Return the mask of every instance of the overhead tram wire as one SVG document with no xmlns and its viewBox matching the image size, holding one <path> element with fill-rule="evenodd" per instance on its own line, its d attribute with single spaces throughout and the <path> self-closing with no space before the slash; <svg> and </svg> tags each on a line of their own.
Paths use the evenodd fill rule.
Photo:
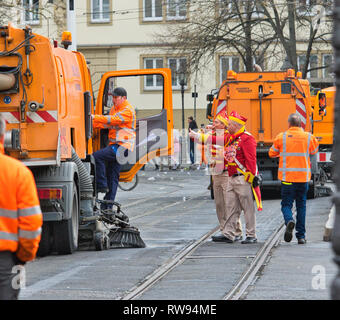
<svg viewBox="0 0 340 320">
<path fill-rule="evenodd" d="M 133 8 L 129 9 L 121 9 L 109 11 L 96 11 L 96 13 L 110 13 L 120 15 L 130 14 L 137 13 L 142 13 L 144 12 L 144 8 Z M 214 4 L 216 0 L 197 0 L 195 1 L 190 1 L 190 4 Z M 82 17 L 88 15 L 90 15 L 94 13 L 94 11 L 85 11 L 85 12 L 78 14 L 75 15 L 78 17 Z M 196 12 L 196 9 L 192 9 L 191 11 L 190 9 L 186 12 L 192 13 Z M 161 5 L 163 6 L 167 6 L 166 2 L 165 2 Z M 159 8 L 159 6 L 154 6 L 155 8 Z"/>
<path fill-rule="evenodd" d="M 136 16 L 128 18 L 122 18 L 114 19 L 114 21 L 120 21 L 139 20 L 140 18 L 139 14 L 143 13 L 144 12 L 144 8 L 132 8 L 130 9 L 123 9 L 108 11 L 97 11 L 97 13 L 103 12 L 118 15 L 123 15 L 134 14 L 138 13 L 138 16 Z M 86 11 L 85 12 L 77 14 L 76 17 L 80 18 L 84 18 L 87 20 L 83 21 L 78 21 L 79 24 L 87 24 L 88 22 L 86 16 L 90 15 L 94 13 L 94 11 L 90 12 Z M 191 2 L 193 4 L 211 4 L 216 0 L 199 0 Z M 287 6 L 287 2 L 283 1 L 280 3 L 275 3 L 275 8 L 283 7 Z M 194 8 L 190 8 L 187 10 L 187 14 L 192 14 L 197 12 L 198 11 Z M 176 20 L 180 21 L 183 19 L 179 19 L 173 18 L 175 19 L 170 19 L 167 21 L 176 21 Z M 311 8 L 308 8 L 308 11 L 311 11 Z M 159 18 L 163 19 L 163 15 Z M 166 3 L 164 3 L 163 6 L 166 6 Z M 254 18 L 257 19 L 257 17 Z M 152 22 L 152 20 L 149 21 Z"/>
</svg>

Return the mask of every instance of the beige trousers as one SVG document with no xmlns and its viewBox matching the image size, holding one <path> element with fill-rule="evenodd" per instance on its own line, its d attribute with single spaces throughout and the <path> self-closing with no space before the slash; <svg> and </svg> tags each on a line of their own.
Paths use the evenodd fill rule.
<svg viewBox="0 0 340 320">
<path fill-rule="evenodd" d="M 241 211 L 243 210 L 245 219 L 246 231 L 246 237 L 256 237 L 256 221 L 254 201 L 252 190 L 250 184 L 244 180 L 244 176 L 238 176 L 236 177 L 228 177 L 228 180 L 226 193 L 227 203 L 226 202 L 227 219 L 224 226 L 223 233 L 227 237 L 232 239 L 235 234 L 236 225 L 240 218 Z"/>
<path fill-rule="evenodd" d="M 230 211 L 231 210 L 227 210 L 228 196 L 227 197 L 228 183 L 229 178 L 227 172 L 223 172 L 222 174 L 218 175 L 213 175 L 213 182 L 214 196 L 216 208 L 217 217 L 219 222 L 220 230 L 224 235 L 233 240 L 235 236 L 242 236 L 242 231 L 241 224 L 239 219 L 235 222 L 232 228 L 226 232 L 226 225 L 229 219 Z M 238 216 L 240 217 L 241 209 Z"/>
</svg>

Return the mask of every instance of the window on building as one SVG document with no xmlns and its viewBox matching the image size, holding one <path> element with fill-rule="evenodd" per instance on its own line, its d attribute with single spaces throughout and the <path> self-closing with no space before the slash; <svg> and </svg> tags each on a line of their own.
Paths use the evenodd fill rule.
<svg viewBox="0 0 340 320">
<path fill-rule="evenodd" d="M 263 18 L 264 16 L 264 8 L 261 3 L 255 2 L 254 5 L 252 13 L 252 17 L 255 18 Z"/>
<path fill-rule="evenodd" d="M 317 0 L 298 0 L 297 3 L 297 9 L 298 13 L 302 14 L 317 15 L 333 15 L 334 0 L 321 0 L 323 1 Z"/>
<path fill-rule="evenodd" d="M 313 13 L 313 6 L 317 5 L 317 0 L 298 0 L 297 6 L 299 14 L 300 13 Z"/>
<path fill-rule="evenodd" d="M 307 72 L 307 78 L 317 78 L 318 76 L 318 56 L 316 55 L 310 55 L 308 67 L 308 70 L 311 70 Z M 303 71 L 304 67 L 306 63 L 306 55 L 299 55 L 298 58 L 298 67 L 300 71 Z"/>
<path fill-rule="evenodd" d="M 110 0 L 91 0 L 91 22 L 99 23 L 102 22 L 109 22 L 110 20 Z"/>
<path fill-rule="evenodd" d="M 172 88 L 175 89 L 179 89 L 181 88 L 180 83 L 180 75 L 181 73 L 186 71 L 187 61 L 187 59 L 185 58 L 169 58 L 168 61 L 168 66 L 171 70 L 172 76 Z"/>
<path fill-rule="evenodd" d="M 237 11 L 236 5 L 236 1 L 234 0 L 220 0 L 219 2 L 220 10 L 220 14 L 223 15 L 232 13 L 236 13 Z"/>
<path fill-rule="evenodd" d="M 233 14 L 235 16 L 241 14 L 241 15 L 245 15 L 250 9 L 252 13 L 252 17 L 255 18 L 263 17 L 263 12 L 264 10 L 262 5 L 256 1 L 248 2 L 246 1 L 248 0 L 239 1 L 241 0 L 219 0 L 219 4 L 220 12 L 221 16 L 226 15 L 232 17 Z M 251 7 L 248 7 L 250 3 Z"/>
<path fill-rule="evenodd" d="M 175 20 L 186 19 L 187 15 L 187 0 L 167 0 L 167 19 L 170 20 Z"/>
<path fill-rule="evenodd" d="M 150 21 L 157 21 L 162 20 L 162 11 L 163 13 L 162 4 L 162 0 L 143 0 L 143 9 L 144 7 L 143 14 L 143 20 Z"/>
<path fill-rule="evenodd" d="M 240 66 L 239 68 L 240 62 L 240 61 L 239 57 L 235 56 L 221 56 L 220 59 L 220 83 L 222 83 L 227 77 L 227 72 L 228 70 L 232 70 L 236 72 L 239 72 L 240 70 Z"/>
<path fill-rule="evenodd" d="M 328 15 L 332 15 L 334 10 L 334 0 L 325 0 L 323 1 L 323 5 L 325 8 L 326 14 Z"/>
<path fill-rule="evenodd" d="M 332 77 L 332 72 L 333 72 L 332 68 L 333 60 L 333 55 L 331 54 L 323 54 L 322 57 L 322 66 L 325 67 L 322 72 L 323 76 L 323 78 L 328 78 Z"/>
<path fill-rule="evenodd" d="M 39 16 L 39 0 L 23 0 L 24 14 L 24 20 L 26 23 L 33 24 L 39 24 L 40 21 Z"/>
<path fill-rule="evenodd" d="M 144 90 L 159 90 L 163 89 L 163 80 L 162 76 L 158 75 L 149 75 L 144 77 Z M 163 58 L 144 58 L 144 68 L 147 69 L 163 68 Z"/>
</svg>

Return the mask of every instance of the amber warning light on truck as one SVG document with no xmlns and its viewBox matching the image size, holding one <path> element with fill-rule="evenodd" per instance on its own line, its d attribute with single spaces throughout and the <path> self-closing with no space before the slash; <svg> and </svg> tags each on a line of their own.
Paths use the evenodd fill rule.
<svg viewBox="0 0 340 320">
<path fill-rule="evenodd" d="M 71 32 L 68 31 L 64 31 L 62 34 L 62 42 L 61 42 L 62 44 L 67 50 L 68 46 L 72 45 L 72 36 Z"/>
</svg>

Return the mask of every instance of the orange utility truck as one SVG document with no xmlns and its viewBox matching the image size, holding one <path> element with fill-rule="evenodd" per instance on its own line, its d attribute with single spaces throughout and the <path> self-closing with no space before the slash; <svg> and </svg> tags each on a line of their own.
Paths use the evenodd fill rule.
<svg viewBox="0 0 340 320">
<path fill-rule="evenodd" d="M 135 150 L 130 154 L 122 169 L 120 180 L 129 182 L 147 161 L 161 153 L 172 154 L 171 134 L 173 126 L 172 109 L 172 89 L 170 69 L 152 69 L 117 71 L 109 71 L 103 75 L 96 103 L 92 89 L 91 78 L 85 57 L 79 52 L 67 50 L 71 42 L 70 32 L 63 33 L 63 48 L 43 36 L 33 33 L 30 28 L 20 29 L 10 25 L 0 27 L 0 112 L 6 120 L 5 149 L 7 154 L 22 161 L 34 174 L 43 213 L 43 232 L 39 250 L 42 256 L 53 250 L 62 254 L 71 253 L 78 248 L 78 242 L 92 240 L 105 241 L 100 232 L 96 218 L 98 214 L 98 202 L 95 184 L 95 164 L 92 153 L 105 145 L 105 132 L 92 129 L 91 114 L 105 114 L 112 106 L 112 90 L 122 81 L 128 92 L 143 93 L 143 82 L 156 76 L 159 89 L 159 111 L 149 118 L 137 119 Z M 134 79 L 133 87 L 129 87 L 126 79 Z M 144 107 L 137 102 L 130 101 L 135 108 Z M 150 99 L 150 95 L 145 96 L 139 102 L 147 104 L 143 99 Z M 96 243 L 96 248 L 102 248 L 102 243 Z"/>
<path fill-rule="evenodd" d="M 296 75 L 294 70 L 288 69 L 287 71 L 277 72 L 243 72 L 237 73 L 231 70 L 227 71 L 227 79 L 223 81 L 219 89 L 214 93 L 207 96 L 209 103 L 207 107 L 207 117 L 211 119 L 215 117 L 221 110 L 225 109 L 228 115 L 233 109 L 248 119 L 246 125 L 247 130 L 254 136 L 257 142 L 257 160 L 259 172 L 262 176 L 262 188 L 280 188 L 280 182 L 278 179 L 278 158 L 272 159 L 268 157 L 268 151 L 278 133 L 288 130 L 288 118 L 289 114 L 297 112 L 300 116 L 302 121 L 302 126 L 305 131 L 312 131 L 312 126 L 311 119 L 313 111 L 311 105 L 310 86 L 308 80 L 302 79 L 299 71 Z M 316 187 L 318 183 L 318 174 L 315 157 L 313 164 L 313 178 L 310 187 L 310 196 L 314 198 L 316 191 Z"/>
<path fill-rule="evenodd" d="M 331 178 L 332 169 L 334 165 L 334 162 L 330 160 L 331 154 L 333 147 L 334 116 L 334 114 L 336 87 L 334 86 L 319 90 L 316 95 L 312 95 L 311 99 L 311 103 L 313 111 L 313 132 L 314 136 L 318 139 L 319 145 L 318 164 L 321 170 L 321 173 L 324 177 L 324 181 L 327 177 L 325 173 Z"/>
</svg>

